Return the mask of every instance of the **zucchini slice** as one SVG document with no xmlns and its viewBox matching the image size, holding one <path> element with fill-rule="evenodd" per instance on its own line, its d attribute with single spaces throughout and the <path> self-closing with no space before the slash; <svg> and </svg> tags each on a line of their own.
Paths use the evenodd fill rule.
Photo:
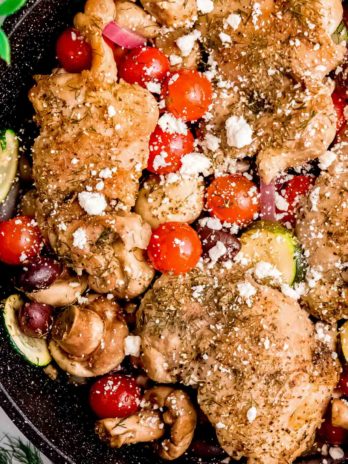
<svg viewBox="0 0 348 464">
<path fill-rule="evenodd" d="M 18 324 L 17 313 L 24 303 L 20 295 L 14 294 L 6 299 L 3 305 L 3 316 L 5 327 L 11 343 L 16 352 L 20 354 L 26 361 L 35 366 L 47 366 L 51 361 L 51 356 L 48 350 L 46 340 L 29 337 L 21 332 Z"/>
<path fill-rule="evenodd" d="M 282 274 L 284 283 L 290 285 L 303 279 L 304 275 L 304 264 L 300 244 L 294 235 L 287 229 L 278 223 L 269 221 L 259 221 L 249 228 L 241 237 L 241 252 L 245 258 L 254 264 L 262 261 L 270 263 Z"/>
<path fill-rule="evenodd" d="M 18 157 L 18 140 L 15 134 L 12 130 L 6 130 L 4 131 L 0 131 L 0 203 L 4 201 L 6 197 L 10 190 L 17 173 Z"/>
<path fill-rule="evenodd" d="M 340 339 L 342 352 L 346 361 L 348 361 L 348 321 L 346 321 L 341 327 L 339 333 L 340 331 Z"/>
</svg>

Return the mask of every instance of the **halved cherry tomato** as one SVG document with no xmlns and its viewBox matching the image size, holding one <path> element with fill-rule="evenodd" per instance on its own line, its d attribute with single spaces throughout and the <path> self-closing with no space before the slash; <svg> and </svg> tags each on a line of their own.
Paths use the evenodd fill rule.
<svg viewBox="0 0 348 464">
<path fill-rule="evenodd" d="M 42 246 L 42 239 L 40 231 L 33 219 L 26 216 L 19 216 L 12 219 L 0 223 L 0 261 L 12 265 L 17 265 L 27 263 L 35 260 L 39 253 Z"/>
<path fill-rule="evenodd" d="M 56 51 L 57 57 L 61 65 L 67 72 L 74 73 L 78 73 L 84 70 L 90 69 L 92 61 L 92 50 L 90 45 L 83 37 L 78 30 L 71 28 L 63 32 L 58 38 L 56 46 Z"/>
<path fill-rule="evenodd" d="M 206 205 L 211 214 L 223 221 L 241 226 L 245 226 L 256 218 L 256 216 L 260 209 L 259 196 L 256 185 L 251 181 L 242 175 L 237 174 L 235 175 L 229 175 L 218 177 L 211 183 L 207 190 L 207 198 Z"/>
<path fill-rule="evenodd" d="M 119 66 L 126 55 L 128 51 L 128 50 L 124 48 L 117 45 L 109 39 L 107 37 L 103 37 L 104 41 L 108 44 L 111 49 L 112 49 L 115 61 L 117 65 L 118 66 Z"/>
<path fill-rule="evenodd" d="M 207 111 L 212 101 L 212 86 L 209 80 L 202 74 L 195 70 L 181 69 L 167 77 L 162 88 L 162 96 L 166 103 L 166 107 L 173 115 L 186 121 L 194 121 L 202 118 Z"/>
<path fill-rule="evenodd" d="M 136 83 L 144 87 L 151 82 L 157 82 L 161 83 L 168 73 L 170 65 L 168 58 L 158 48 L 145 46 L 143 47 L 137 48 L 128 52 L 120 62 L 119 71 L 119 76 L 127 82 L 132 84 Z"/>
<path fill-rule="evenodd" d="M 318 436 L 320 440 L 331 445 L 337 446 L 342 444 L 346 441 L 347 437 L 347 433 L 345 429 L 338 427 L 333 426 L 330 419 L 327 417 L 318 430 Z"/>
<path fill-rule="evenodd" d="M 195 267 L 202 253 L 202 246 L 197 232 L 191 227 L 185 223 L 173 222 L 169 222 L 161 225 L 153 231 L 148 248 L 148 255 L 156 270 L 163 272 L 172 272 L 176 274 L 186 273 Z"/>
<path fill-rule="evenodd" d="M 284 222 L 290 222 L 293 226 L 296 221 L 296 211 L 299 205 L 300 200 L 309 193 L 315 182 L 315 178 L 313 176 L 305 175 L 299 175 L 294 177 L 283 185 L 280 190 L 280 193 L 284 198 L 288 204 L 288 208 L 286 212 L 278 210 L 276 212 L 283 214 L 281 221 Z"/>
<path fill-rule="evenodd" d="M 332 101 L 333 101 L 337 116 L 337 122 L 336 127 L 338 133 L 345 123 L 346 119 L 345 120 L 344 110 L 347 104 L 347 97 L 346 90 L 342 88 L 336 88 L 332 95 Z"/>
<path fill-rule="evenodd" d="M 100 418 L 122 418 L 130 416 L 138 411 L 140 400 L 140 389 L 137 384 L 135 378 L 128 376 L 117 374 L 111 374 L 103 377 L 96 381 L 91 387 L 89 395 L 89 404 L 94 413 Z"/>
<path fill-rule="evenodd" d="M 151 172 L 157 174 L 166 174 L 175 172 L 179 170 L 181 166 L 181 158 L 187 154 L 193 152 L 194 148 L 194 138 L 191 132 L 188 130 L 186 134 L 172 133 L 164 132 L 158 125 L 152 135 L 151 133 L 149 144 L 149 156 L 147 169 Z M 160 163 L 158 160 L 157 156 L 160 156 Z"/>
</svg>

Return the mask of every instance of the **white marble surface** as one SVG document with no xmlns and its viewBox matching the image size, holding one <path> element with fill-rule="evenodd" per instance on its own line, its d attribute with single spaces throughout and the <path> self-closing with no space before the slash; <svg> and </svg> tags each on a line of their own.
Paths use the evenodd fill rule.
<svg viewBox="0 0 348 464">
<path fill-rule="evenodd" d="M 5 434 L 7 434 L 11 436 L 18 437 L 22 438 L 23 440 L 27 440 L 25 437 L 11 421 L 2 409 L 0 407 L 0 437 L 1 437 Z M 42 454 L 42 460 L 44 464 L 52 464 L 50 460 L 49 460 L 44 456 Z"/>
</svg>

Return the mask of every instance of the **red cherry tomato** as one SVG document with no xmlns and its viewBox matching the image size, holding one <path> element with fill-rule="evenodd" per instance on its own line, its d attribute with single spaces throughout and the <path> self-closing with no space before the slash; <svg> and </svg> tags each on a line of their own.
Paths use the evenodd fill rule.
<svg viewBox="0 0 348 464">
<path fill-rule="evenodd" d="M 337 446 L 342 444 L 346 441 L 347 435 L 346 430 L 340 427 L 333 426 L 330 419 L 326 418 L 322 424 L 318 431 L 318 436 L 320 440 L 331 445 Z"/>
<path fill-rule="evenodd" d="M 258 192 L 255 184 L 242 175 L 226 175 L 214 179 L 207 190 L 207 198 L 206 205 L 211 214 L 223 221 L 241 226 L 245 226 L 249 223 L 254 220 L 260 209 L 259 198 Z"/>
<path fill-rule="evenodd" d="M 187 134 L 172 133 L 164 132 L 158 125 L 152 135 L 151 133 L 149 144 L 149 156 L 147 169 L 151 172 L 157 174 L 166 174 L 175 172 L 179 170 L 181 166 L 181 158 L 187 154 L 193 152 L 194 148 L 194 138 L 191 132 L 188 129 Z M 160 156 L 160 162 L 158 162 L 157 156 Z"/>
<path fill-rule="evenodd" d="M 146 84 L 152 82 L 162 82 L 169 70 L 170 64 L 168 58 L 157 48 L 144 46 L 146 47 L 137 48 L 127 53 L 121 62 L 119 68 L 119 76 L 127 82 L 132 84 L 136 83 L 146 88 Z"/>
<path fill-rule="evenodd" d="M 0 223 L 0 261 L 12 265 L 17 265 L 30 262 L 36 259 L 42 246 L 42 239 L 40 231 L 33 219 L 26 216 L 19 216 L 12 219 Z"/>
<path fill-rule="evenodd" d="M 162 96 L 166 103 L 166 107 L 173 115 L 186 121 L 194 121 L 200 119 L 207 111 L 212 101 L 212 86 L 209 80 L 196 70 L 183 69 L 171 74 L 166 80 L 163 85 L 162 92 Z"/>
<path fill-rule="evenodd" d="M 138 411 L 140 400 L 140 389 L 137 385 L 136 381 L 133 377 L 117 374 L 111 374 L 103 377 L 96 381 L 91 387 L 89 395 L 89 404 L 94 413 L 100 418 L 122 418 L 130 416 Z"/>
<path fill-rule="evenodd" d="M 340 377 L 340 379 L 338 384 L 338 388 L 343 395 L 348 396 L 348 369 L 344 369 Z"/>
<path fill-rule="evenodd" d="M 112 49 L 115 61 L 118 67 L 121 63 L 123 59 L 126 55 L 128 51 L 128 50 L 124 48 L 117 45 L 109 39 L 107 37 L 103 37 L 104 41 L 108 44 L 111 49 Z"/>
<path fill-rule="evenodd" d="M 346 119 L 345 120 L 344 110 L 347 103 L 347 97 L 346 90 L 342 88 L 336 88 L 332 95 L 332 100 L 336 111 L 337 117 L 337 122 L 336 127 L 338 133 L 345 123 Z"/>
<path fill-rule="evenodd" d="M 284 211 L 277 210 L 277 213 L 282 214 L 282 222 L 290 222 L 293 226 L 296 221 L 296 211 L 298 207 L 300 200 L 309 193 L 315 182 L 315 178 L 313 176 L 305 175 L 299 175 L 294 177 L 290 180 L 281 186 L 280 193 L 288 203 L 288 210 L 284 212 Z"/>
<path fill-rule="evenodd" d="M 186 273 L 195 267 L 202 253 L 202 246 L 197 232 L 191 227 L 185 223 L 173 222 L 169 222 L 161 225 L 153 231 L 148 248 L 148 255 L 155 268 L 159 271 L 164 272 L 172 272 L 176 274 Z"/>
<path fill-rule="evenodd" d="M 78 30 L 71 28 L 63 32 L 59 37 L 56 46 L 56 54 L 61 65 L 67 72 L 74 73 L 78 73 L 91 67 L 92 59 L 92 50 L 90 45 L 83 37 Z"/>
</svg>

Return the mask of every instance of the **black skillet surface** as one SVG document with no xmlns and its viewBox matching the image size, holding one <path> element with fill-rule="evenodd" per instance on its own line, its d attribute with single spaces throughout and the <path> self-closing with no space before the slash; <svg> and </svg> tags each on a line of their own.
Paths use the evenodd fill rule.
<svg viewBox="0 0 348 464">
<path fill-rule="evenodd" d="M 42 370 L 29 365 L 11 348 L 0 323 L 0 404 L 14 422 L 30 440 L 56 464 L 160 464 L 161 460 L 153 454 L 150 447 L 135 446 L 118 450 L 110 450 L 99 441 L 93 431 L 94 420 L 87 405 L 87 387 L 73 387 L 62 373 L 57 382 L 50 381 Z M 25 8 L 21 12 L 6 20 L 4 28 L 10 37 L 12 48 L 12 64 L 10 68 L 0 61 L 0 128 L 13 128 L 21 137 L 21 146 L 28 150 L 38 130 L 31 120 L 32 109 L 26 95 L 33 83 L 32 75 L 36 73 L 48 73 L 54 65 L 54 44 L 58 34 L 71 23 L 74 13 L 82 8 L 84 0 L 29 0 Z M 10 269 L 0 268 L 0 298 L 10 293 Z M 211 459 L 207 461 L 188 456 L 179 463 L 191 463 L 212 464 L 222 459 Z"/>
</svg>

